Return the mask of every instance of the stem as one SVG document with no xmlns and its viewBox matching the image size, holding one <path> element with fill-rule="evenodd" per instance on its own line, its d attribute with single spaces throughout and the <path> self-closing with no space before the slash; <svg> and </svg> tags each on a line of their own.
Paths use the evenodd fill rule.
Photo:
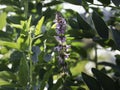
<svg viewBox="0 0 120 90">
<path fill-rule="evenodd" d="M 27 19 L 28 13 L 28 0 L 25 0 L 24 3 L 25 7 L 24 5 L 25 9 L 24 13 L 25 15 L 26 20 Z"/>
<path fill-rule="evenodd" d="M 97 61 L 98 61 L 97 52 L 97 46 L 95 44 L 95 58 L 94 59 L 95 63 L 95 67 L 98 68 Z"/>
<path fill-rule="evenodd" d="M 30 89 L 32 89 L 32 61 L 31 57 L 32 49 L 32 39 L 31 32 L 30 30 L 29 37 L 29 56 L 30 68 L 29 66 L 30 70 L 29 73 L 30 71 L 30 77 L 28 78 L 30 78 L 29 82 L 30 86 Z"/>
</svg>

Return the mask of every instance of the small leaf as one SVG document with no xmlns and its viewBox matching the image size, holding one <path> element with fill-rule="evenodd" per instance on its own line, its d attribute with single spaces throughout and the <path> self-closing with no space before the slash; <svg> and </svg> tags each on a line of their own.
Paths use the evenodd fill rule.
<svg viewBox="0 0 120 90">
<path fill-rule="evenodd" d="M 0 74 L 0 78 L 4 80 L 9 81 L 11 79 L 12 80 L 16 80 L 16 76 L 12 73 L 7 71 L 1 71 Z"/>
<path fill-rule="evenodd" d="M 22 86 L 26 86 L 29 79 L 29 69 L 28 64 L 26 60 L 27 59 L 22 58 L 20 62 L 19 70 L 18 74 L 19 78 L 19 81 Z"/>
<path fill-rule="evenodd" d="M 56 23 L 52 25 L 51 29 L 56 29 Z"/>
<path fill-rule="evenodd" d="M 10 85 L 12 84 L 8 81 L 6 81 L 2 79 L 0 79 L 0 86 L 4 86 L 5 84 L 5 86 Z"/>
<path fill-rule="evenodd" d="M 97 80 L 94 78 L 84 73 L 82 73 L 82 76 L 85 82 L 89 88 L 91 90 L 102 90 Z"/>
<path fill-rule="evenodd" d="M 1 13 L 0 16 L 0 20 L 1 20 L 0 25 L 0 29 L 1 31 L 6 24 L 6 20 L 7 14 L 5 13 Z"/>
<path fill-rule="evenodd" d="M 95 27 L 97 31 L 100 36 L 101 37 L 105 39 L 109 38 L 108 37 L 108 30 L 109 30 L 103 19 L 95 12 L 93 12 L 92 17 Z"/>
<path fill-rule="evenodd" d="M 96 70 L 98 69 L 92 68 L 92 71 L 98 81 L 101 85 L 103 89 L 104 90 L 117 90 L 115 88 L 115 84 L 113 80 L 109 77 L 100 71 Z"/>
<path fill-rule="evenodd" d="M 26 32 L 27 31 L 31 28 L 30 27 L 32 16 L 30 16 L 27 22 Z"/>
<path fill-rule="evenodd" d="M 39 21 L 36 27 L 35 31 L 35 35 L 39 35 L 41 32 L 42 25 L 44 21 L 44 15 Z"/>
<path fill-rule="evenodd" d="M 22 26 L 18 24 L 11 24 L 11 26 L 15 28 L 22 29 Z"/>
<path fill-rule="evenodd" d="M 12 42 L 2 41 L 0 39 L 0 45 L 3 46 L 9 47 L 12 48 L 20 50 L 19 49 L 19 48 L 16 43 Z"/>
<path fill-rule="evenodd" d="M 120 4 L 120 0 L 112 0 L 113 3 L 117 6 L 119 6 Z"/>
</svg>

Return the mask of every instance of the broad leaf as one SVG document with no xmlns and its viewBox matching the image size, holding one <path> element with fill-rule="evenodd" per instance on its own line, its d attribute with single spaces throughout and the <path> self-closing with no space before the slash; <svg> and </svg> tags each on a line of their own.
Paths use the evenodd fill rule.
<svg viewBox="0 0 120 90">
<path fill-rule="evenodd" d="M 37 25 L 36 24 L 35 35 L 39 35 L 41 32 L 42 25 L 44 21 L 44 15 L 39 21 Z"/>
<path fill-rule="evenodd" d="M 1 20 L 0 25 L 0 29 L 1 31 L 6 24 L 6 20 L 7 14 L 5 13 L 1 13 L 0 16 L 0 22 Z"/>
<path fill-rule="evenodd" d="M 82 1 L 83 0 L 63 0 L 66 2 L 77 5 L 81 5 Z"/>
<path fill-rule="evenodd" d="M 47 7 L 59 4 L 63 3 L 60 1 L 52 1 L 52 2 L 44 4 L 44 7 Z"/>
<path fill-rule="evenodd" d="M 87 30 L 91 30 L 92 29 L 90 25 L 77 13 L 77 19 L 79 26 L 80 29 Z"/>
<path fill-rule="evenodd" d="M 119 73 L 120 73 L 120 67 L 114 64 L 107 62 L 99 62 L 98 65 L 102 65 L 111 67 L 113 69 Z"/>
<path fill-rule="evenodd" d="M 105 5 L 109 5 L 110 4 L 110 0 L 97 0 L 99 1 Z"/>
<path fill-rule="evenodd" d="M 95 12 L 93 12 L 92 17 L 95 27 L 97 31 L 100 36 L 101 37 L 105 39 L 109 38 L 108 37 L 108 30 L 109 30 L 103 19 Z"/>
<path fill-rule="evenodd" d="M 84 73 L 82 73 L 82 76 L 85 82 L 89 88 L 91 90 L 102 90 L 97 80 L 94 78 Z"/>
<path fill-rule="evenodd" d="M 113 80 L 109 77 L 100 71 L 96 70 L 98 69 L 92 68 L 92 71 L 98 81 L 101 85 L 103 89 L 104 90 L 117 90 L 115 88 L 115 84 Z"/>
<path fill-rule="evenodd" d="M 112 0 L 113 3 L 117 6 L 119 6 L 120 4 L 120 0 Z"/>
<path fill-rule="evenodd" d="M 120 31 L 119 31 L 115 29 L 111 28 L 113 37 L 114 40 L 116 45 L 117 45 L 118 48 L 120 48 Z"/>
<path fill-rule="evenodd" d="M 41 83 L 41 85 L 40 90 L 44 90 L 44 88 L 46 85 L 48 80 L 52 73 L 52 69 L 48 70 L 45 74 Z M 52 82 L 51 81 L 51 83 L 52 83 Z"/>
</svg>

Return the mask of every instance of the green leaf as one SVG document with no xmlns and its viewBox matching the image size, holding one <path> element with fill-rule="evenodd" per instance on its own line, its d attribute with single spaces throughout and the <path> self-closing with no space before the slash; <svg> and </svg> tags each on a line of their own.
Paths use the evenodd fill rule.
<svg viewBox="0 0 120 90">
<path fill-rule="evenodd" d="M 84 69 L 85 65 L 87 62 L 88 61 L 82 61 L 78 63 L 77 64 L 75 67 L 71 67 L 70 70 L 73 76 L 76 76 L 80 74 Z"/>
<path fill-rule="evenodd" d="M 103 19 L 94 11 L 92 15 L 92 17 L 95 27 L 97 31 L 100 36 L 101 37 L 105 39 L 109 38 L 108 37 L 108 30 L 109 30 Z"/>
<path fill-rule="evenodd" d="M 93 3 L 93 0 L 85 0 L 88 2 Z"/>
<path fill-rule="evenodd" d="M 109 5 L 110 4 L 110 0 L 97 0 L 100 1 L 102 3 L 104 4 L 102 5 Z"/>
<path fill-rule="evenodd" d="M 70 18 L 68 21 L 71 27 L 75 29 L 79 29 L 79 25 L 76 20 Z"/>
<path fill-rule="evenodd" d="M 20 85 L 25 86 L 26 86 L 29 79 L 29 67 L 27 62 L 26 59 L 22 58 L 20 62 L 19 71 L 18 73 Z"/>
<path fill-rule="evenodd" d="M 46 85 L 48 80 L 52 73 L 52 69 L 48 70 L 45 74 L 41 83 L 40 90 L 43 90 Z"/>
<path fill-rule="evenodd" d="M 114 69 L 116 72 L 120 73 L 120 67 L 114 64 L 107 62 L 100 62 L 96 64 L 101 65 L 112 67 L 110 68 Z"/>
<path fill-rule="evenodd" d="M 119 6 L 120 4 L 120 0 L 112 0 L 113 3 L 117 6 Z"/>
<path fill-rule="evenodd" d="M 63 0 L 66 2 L 77 5 L 81 5 L 82 0 Z"/>
<path fill-rule="evenodd" d="M 82 73 L 82 75 L 83 79 L 89 88 L 91 90 L 102 90 L 97 80 L 94 78 L 84 73 Z"/>
<path fill-rule="evenodd" d="M 60 1 L 52 1 L 52 2 L 44 4 L 43 8 L 44 7 L 47 7 L 59 4 L 63 3 Z"/>
<path fill-rule="evenodd" d="M 111 29 L 114 41 L 117 47 L 120 48 L 120 31 L 117 30 L 112 28 L 113 29 Z"/>
<path fill-rule="evenodd" d="M 58 79 L 56 83 L 53 85 L 52 90 L 59 90 L 60 86 L 62 86 L 63 82 L 62 78 Z"/>
<path fill-rule="evenodd" d="M 1 71 L 0 74 L 0 79 L 2 79 L 8 81 L 11 79 L 12 80 L 16 80 L 16 76 L 12 73 L 7 71 Z"/>
<path fill-rule="evenodd" d="M 12 42 L 2 41 L 0 39 L 0 45 L 3 46 L 9 47 L 14 49 L 18 49 L 19 51 L 19 45 L 18 47 L 17 43 Z"/>
<path fill-rule="evenodd" d="M 11 26 L 15 28 L 22 29 L 23 27 L 21 25 L 17 24 L 11 24 Z"/>
<path fill-rule="evenodd" d="M 0 86 L 4 86 L 5 84 L 5 86 L 10 85 L 12 84 L 8 81 L 6 81 L 2 79 L 0 79 Z"/>
<path fill-rule="evenodd" d="M 100 71 L 94 68 L 92 68 L 92 71 L 96 78 L 99 82 L 101 85 L 103 89 L 104 90 L 117 90 L 115 88 L 115 84 L 113 80 L 109 77 Z"/>
<path fill-rule="evenodd" d="M 52 25 L 51 29 L 56 29 L 56 23 Z"/>
<path fill-rule="evenodd" d="M 91 26 L 88 24 L 77 12 L 77 19 L 79 26 L 80 29 L 87 30 L 92 30 Z"/>
<path fill-rule="evenodd" d="M 0 29 L 1 31 L 6 24 L 6 20 L 7 14 L 4 12 L 0 14 L 0 20 L 1 20 L 0 25 Z"/>
<path fill-rule="evenodd" d="M 30 27 L 32 16 L 30 16 L 27 22 L 26 32 L 27 31 L 31 28 Z"/>
<path fill-rule="evenodd" d="M 42 25 L 44 21 L 44 15 L 39 21 L 37 25 L 36 24 L 35 35 L 39 35 L 41 32 Z"/>
</svg>

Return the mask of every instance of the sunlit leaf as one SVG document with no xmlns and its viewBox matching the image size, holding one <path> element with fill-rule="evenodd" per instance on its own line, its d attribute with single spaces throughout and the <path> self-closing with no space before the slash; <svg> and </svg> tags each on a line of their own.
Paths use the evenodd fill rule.
<svg viewBox="0 0 120 90">
<path fill-rule="evenodd" d="M 3 46 L 9 47 L 15 49 L 19 49 L 19 45 L 18 47 L 17 43 L 13 42 L 1 41 L 0 39 L 0 45 Z"/>
<path fill-rule="evenodd" d="M 12 84 L 8 81 L 1 79 L 0 80 L 0 86 L 5 86 L 3 85 L 7 86 L 5 85 L 10 85 Z"/>
<path fill-rule="evenodd" d="M 71 67 L 70 70 L 73 76 L 79 75 L 84 69 L 85 65 L 87 62 L 88 61 L 82 61 L 78 63 L 77 64 L 75 67 Z"/>
<path fill-rule="evenodd" d="M 7 14 L 5 13 L 1 13 L 0 16 L 0 22 L 1 20 L 0 25 L 0 29 L 1 31 L 6 24 L 6 20 Z"/>
<path fill-rule="evenodd" d="M 32 16 L 30 16 L 27 22 L 26 32 L 27 31 L 31 28 L 30 27 Z"/>
<path fill-rule="evenodd" d="M 56 24 L 53 24 L 51 28 L 52 29 L 56 29 Z"/>
<path fill-rule="evenodd" d="M 44 21 L 44 17 L 45 19 L 44 15 L 38 22 L 37 26 L 36 24 L 35 35 L 39 35 L 41 32 L 42 25 Z"/>
</svg>

